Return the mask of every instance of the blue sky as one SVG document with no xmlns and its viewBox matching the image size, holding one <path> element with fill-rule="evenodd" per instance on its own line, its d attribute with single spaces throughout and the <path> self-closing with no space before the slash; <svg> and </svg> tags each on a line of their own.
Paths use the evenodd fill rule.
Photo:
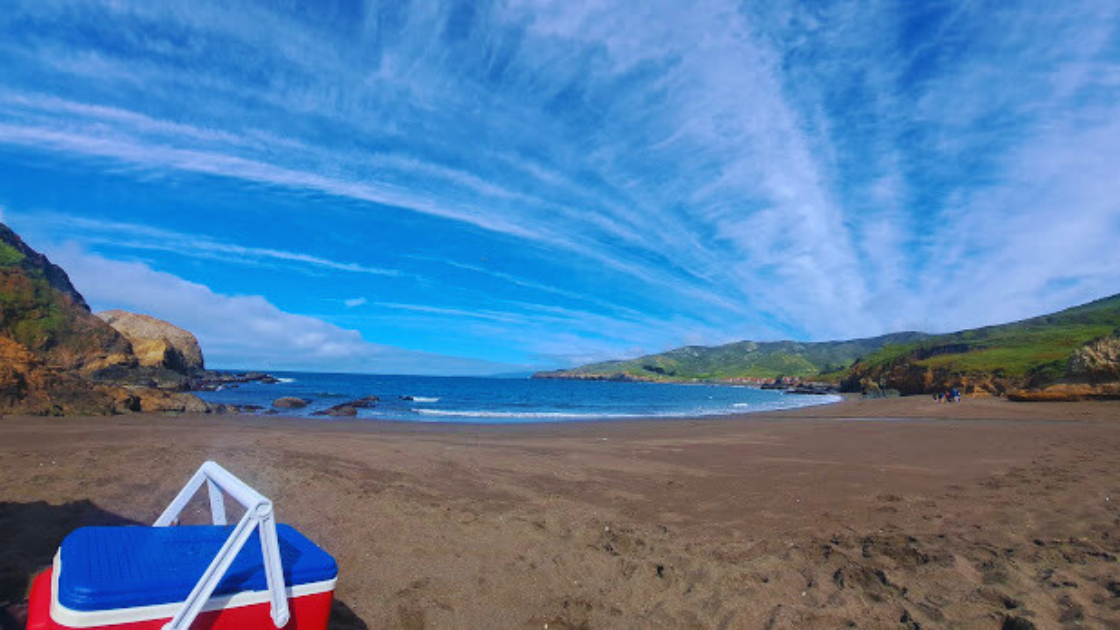
<svg viewBox="0 0 1120 630">
<path fill-rule="evenodd" d="M 212 366 L 478 374 L 557 366 L 738 339 L 830 339 L 910 329 L 941 331 L 1026 317 L 1120 292 L 1120 5 L 1114 2 L 1039 3 L 969 2 L 488 2 L 69 2 L 31 0 L 6 4 L 0 15 L 0 209 L 4 221 L 66 268 L 95 309 L 120 307 L 160 316 L 197 333 Z"/>
</svg>

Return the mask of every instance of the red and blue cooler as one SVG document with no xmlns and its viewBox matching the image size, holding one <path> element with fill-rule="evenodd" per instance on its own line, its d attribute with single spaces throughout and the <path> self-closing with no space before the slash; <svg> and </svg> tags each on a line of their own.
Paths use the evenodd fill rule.
<svg viewBox="0 0 1120 630">
<path fill-rule="evenodd" d="M 295 529 L 273 521 L 272 503 L 216 464 L 207 461 L 153 527 L 132 526 L 79 528 L 66 537 L 55 557 L 53 567 L 36 577 L 30 594 L 28 630 L 60 630 L 76 628 L 171 630 L 201 628 L 217 630 L 281 628 L 304 630 L 326 629 L 338 572 L 336 560 Z M 209 485 L 213 525 L 170 526 L 204 481 Z M 226 525 L 222 490 L 245 504 L 246 514 L 235 526 Z"/>
</svg>

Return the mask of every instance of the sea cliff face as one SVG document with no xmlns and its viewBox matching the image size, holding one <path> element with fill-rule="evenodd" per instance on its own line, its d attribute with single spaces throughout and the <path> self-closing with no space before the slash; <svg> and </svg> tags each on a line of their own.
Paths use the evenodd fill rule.
<svg viewBox="0 0 1120 630">
<path fill-rule="evenodd" d="M 138 357 L 130 338 L 94 314 L 63 270 L 30 247 L 6 225 L 0 224 L 0 412 L 48 415 L 105 414 L 139 411 L 207 411 L 209 407 L 194 395 L 160 389 L 185 389 L 186 377 L 192 369 L 202 369 L 202 354 L 192 334 L 155 319 L 120 312 L 118 320 L 130 323 L 120 326 L 136 339 L 142 353 Z"/>
<path fill-rule="evenodd" d="M 1010 377 L 987 371 L 957 372 L 949 368 L 933 368 L 922 364 L 912 357 L 907 357 L 892 365 L 869 368 L 859 364 L 854 365 L 841 383 L 841 390 L 847 392 L 870 392 L 888 390 L 896 390 L 903 395 L 929 394 L 956 389 L 969 395 L 1003 395 L 1010 391 L 1019 390 L 1030 386 L 1030 379 L 1026 377 Z"/>
<path fill-rule="evenodd" d="M 64 415 L 85 414 L 100 415 L 140 410 L 139 400 L 136 395 L 122 388 L 92 383 L 78 376 L 47 365 L 24 346 L 0 335 L 0 410 L 6 413 L 18 413 L 34 415 Z"/>
<path fill-rule="evenodd" d="M 1110 335 L 1091 342 L 1074 352 L 1068 363 L 1067 374 L 1069 378 L 1090 383 L 1099 383 L 1120 382 L 1120 336 Z"/>
<path fill-rule="evenodd" d="M 1043 388 L 1010 391 L 1008 395 L 1012 400 L 1029 401 L 1049 401 L 1082 400 L 1103 398 L 1120 399 L 1120 336 L 1110 335 L 1085 344 L 1070 356 L 1064 378 Z"/>
<path fill-rule="evenodd" d="M 0 333 L 27 348 L 48 366 L 87 374 L 113 366 L 133 367 L 137 362 L 129 342 L 110 326 L 92 315 L 86 302 L 73 286 L 65 272 L 42 255 L 29 247 L 7 226 L 0 224 Z"/>
<path fill-rule="evenodd" d="M 146 315 L 117 310 L 109 310 L 97 314 L 97 317 L 109 324 L 129 341 L 140 366 L 168 369 L 185 374 L 200 372 L 205 369 L 203 356 L 199 343 L 193 334 L 168 322 Z"/>
</svg>

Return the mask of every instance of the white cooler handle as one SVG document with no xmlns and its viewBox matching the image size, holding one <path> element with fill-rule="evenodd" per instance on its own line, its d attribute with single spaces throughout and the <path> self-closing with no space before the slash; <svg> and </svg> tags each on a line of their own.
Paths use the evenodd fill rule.
<svg viewBox="0 0 1120 630">
<path fill-rule="evenodd" d="M 279 629 L 288 623 L 290 616 L 280 556 L 272 502 L 213 461 L 207 461 L 198 470 L 153 525 L 163 528 L 172 524 L 203 483 L 207 482 L 213 524 L 226 525 L 226 517 L 222 492 L 229 494 L 246 508 L 246 512 L 171 621 L 164 626 L 164 630 L 187 630 L 191 625 L 254 530 L 259 527 L 263 561 L 271 605 L 271 616 L 275 626 Z"/>
</svg>

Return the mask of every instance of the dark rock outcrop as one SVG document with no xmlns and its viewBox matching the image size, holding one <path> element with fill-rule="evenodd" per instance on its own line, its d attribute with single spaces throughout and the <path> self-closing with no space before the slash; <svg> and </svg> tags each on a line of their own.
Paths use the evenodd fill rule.
<svg viewBox="0 0 1120 630">
<path fill-rule="evenodd" d="M 333 406 L 327 409 L 314 412 L 312 415 L 320 416 L 343 417 L 352 417 L 358 415 L 358 410 L 353 406 L 346 404 Z"/>
<path fill-rule="evenodd" d="M 376 396 L 369 396 L 337 405 L 315 412 L 311 415 L 321 416 L 344 417 L 352 417 L 358 415 L 358 409 L 375 407 L 375 403 L 381 400 Z M 402 399 L 411 399 L 411 397 L 400 397 Z"/>
<path fill-rule="evenodd" d="M 789 394 L 806 395 L 829 395 L 837 393 L 837 389 L 831 385 L 815 383 L 804 383 L 789 387 L 785 392 Z"/>
<path fill-rule="evenodd" d="M 176 391 L 189 391 L 191 387 L 191 377 L 176 371 L 165 368 L 140 366 L 136 367 L 112 366 L 95 372 L 89 375 L 90 379 L 96 382 L 118 385 L 128 387 L 145 387 Z"/>
<path fill-rule="evenodd" d="M 275 384 L 281 382 L 277 378 L 271 375 L 259 372 L 234 373 L 230 372 L 205 371 L 191 376 L 188 382 L 188 389 L 195 391 L 215 391 L 226 388 L 233 388 L 245 383 L 256 382 L 267 384 Z"/>
<path fill-rule="evenodd" d="M 376 403 L 380 401 L 379 397 L 375 396 L 368 396 L 345 403 L 345 405 L 357 408 L 374 408 Z"/>
<path fill-rule="evenodd" d="M 251 405 L 229 405 L 228 408 L 232 411 L 239 413 L 253 414 L 265 411 L 263 406 L 249 404 Z"/>
<path fill-rule="evenodd" d="M 309 401 L 298 397 L 281 397 L 276 399 L 272 403 L 272 407 L 279 409 L 298 409 L 305 408 L 309 403 Z"/>
</svg>

